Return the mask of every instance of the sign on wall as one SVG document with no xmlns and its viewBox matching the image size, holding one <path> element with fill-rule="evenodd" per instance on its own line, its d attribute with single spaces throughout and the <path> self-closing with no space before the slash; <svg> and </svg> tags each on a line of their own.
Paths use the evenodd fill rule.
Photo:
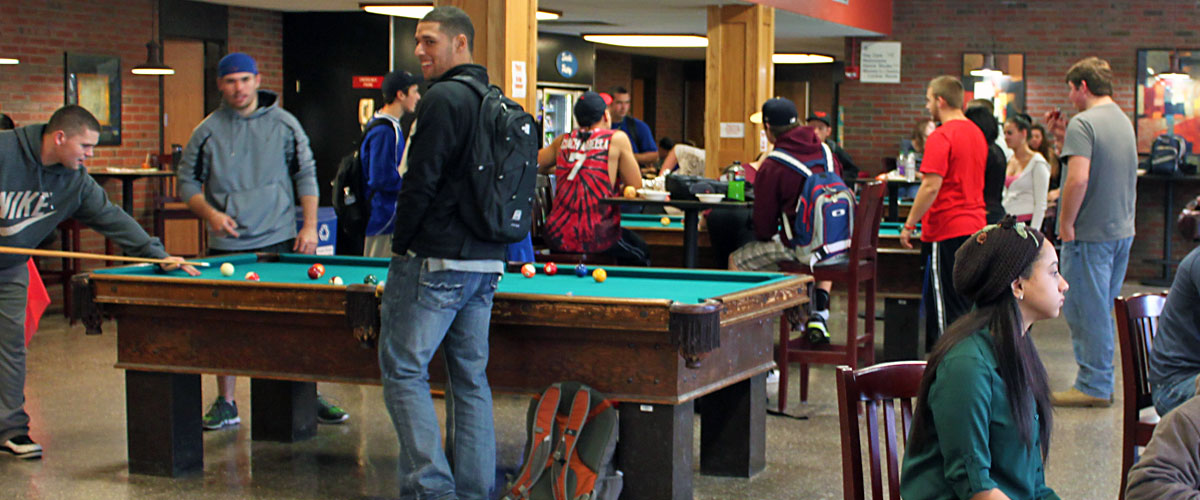
<svg viewBox="0 0 1200 500">
<path fill-rule="evenodd" d="M 901 42 L 863 42 L 861 46 L 859 75 L 862 83 L 899 83 L 901 74 Z"/>
</svg>

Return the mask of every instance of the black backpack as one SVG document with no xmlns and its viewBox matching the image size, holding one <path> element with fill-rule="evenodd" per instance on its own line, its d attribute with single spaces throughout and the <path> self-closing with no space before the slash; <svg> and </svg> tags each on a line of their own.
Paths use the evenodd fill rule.
<svg viewBox="0 0 1200 500">
<path fill-rule="evenodd" d="M 518 103 L 504 96 L 500 88 L 494 85 L 487 86 L 466 75 L 456 75 L 453 80 L 464 84 L 481 97 L 480 112 L 476 130 L 465 156 L 468 167 L 467 191 L 459 204 L 461 217 L 475 236 L 485 241 L 511 243 L 524 239 L 530 232 L 532 221 L 532 208 L 537 175 L 538 130 L 532 116 L 524 111 Z"/>
<path fill-rule="evenodd" d="M 360 156 L 361 146 L 368 133 L 376 127 L 393 125 L 387 118 L 378 118 L 370 121 L 355 145 L 354 151 L 341 159 L 335 176 L 332 182 L 332 204 L 338 219 L 338 227 L 341 234 L 350 237 L 357 236 L 360 240 L 364 237 L 371 210 L 371 193 L 367 192 L 366 181 Z"/>
<path fill-rule="evenodd" d="M 1186 157 L 1190 150 L 1190 145 L 1183 137 L 1175 134 L 1164 134 L 1157 137 L 1152 145 L 1149 159 L 1148 172 L 1157 175 L 1179 175 L 1186 166 Z"/>
</svg>

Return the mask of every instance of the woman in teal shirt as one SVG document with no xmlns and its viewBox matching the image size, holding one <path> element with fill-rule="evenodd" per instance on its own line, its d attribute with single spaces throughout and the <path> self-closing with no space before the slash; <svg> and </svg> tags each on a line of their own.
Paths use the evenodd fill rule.
<svg viewBox="0 0 1200 500">
<path fill-rule="evenodd" d="M 953 275 L 955 288 L 974 302 L 974 310 L 954 323 L 933 350 L 922 381 L 901 476 L 901 495 L 907 500 L 946 499 L 1058 499 L 1057 495 L 1044 484 L 1043 462 L 1048 453 L 1052 423 L 1047 376 L 1031 338 L 1027 335 L 1034 322 L 1058 316 L 1068 284 L 1059 274 L 1057 254 L 1041 233 L 1009 217 L 974 234 L 956 251 Z"/>
</svg>

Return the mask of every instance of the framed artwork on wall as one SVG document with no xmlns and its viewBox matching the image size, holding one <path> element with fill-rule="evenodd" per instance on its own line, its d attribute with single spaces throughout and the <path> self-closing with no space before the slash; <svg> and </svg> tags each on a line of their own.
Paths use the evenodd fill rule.
<svg viewBox="0 0 1200 500">
<path fill-rule="evenodd" d="M 995 117 L 1003 123 L 1012 113 L 1025 113 L 1026 103 L 1025 84 L 1023 72 L 1023 63 L 1024 57 L 1022 53 L 999 53 L 989 54 L 968 52 L 963 54 L 963 60 L 961 77 L 965 92 L 964 100 L 987 99 L 993 103 Z"/>
<path fill-rule="evenodd" d="M 98 145 L 121 145 L 121 99 L 120 58 L 113 56 L 91 55 L 64 53 L 64 101 L 66 105 L 79 105 L 92 113 L 100 123 L 101 131 Z"/>
<path fill-rule="evenodd" d="M 1157 136 L 1167 133 L 1182 135 L 1192 146 L 1192 153 L 1198 152 L 1195 145 L 1200 139 L 1200 87 L 1194 79 L 1192 72 L 1200 69 L 1200 49 L 1137 49 L 1135 125 L 1139 153 L 1150 153 L 1151 145 Z"/>
</svg>

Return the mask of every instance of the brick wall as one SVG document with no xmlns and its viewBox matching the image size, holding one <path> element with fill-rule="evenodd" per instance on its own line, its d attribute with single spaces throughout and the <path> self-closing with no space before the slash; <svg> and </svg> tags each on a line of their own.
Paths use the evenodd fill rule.
<svg viewBox="0 0 1200 500">
<path fill-rule="evenodd" d="M 9 115 L 20 125 L 44 122 L 63 104 L 63 52 L 117 56 L 121 61 L 122 145 L 98 147 L 88 165 L 96 167 L 140 167 L 145 155 L 159 148 L 159 86 L 157 77 L 132 75 L 129 70 L 146 59 L 145 44 L 153 37 L 152 0 L 49 0 L 33 2 L 6 1 L 0 4 L 0 54 L 21 59 L 17 66 L 0 66 L 0 111 Z M 263 87 L 280 91 L 282 79 L 282 16 L 276 12 L 230 7 L 229 49 L 246 52 L 257 58 L 264 77 Z M 152 197 L 157 181 L 139 181 L 135 190 L 135 216 L 148 230 L 153 226 Z M 83 234 L 83 251 L 104 252 L 103 237 L 89 230 Z M 105 186 L 112 200 L 119 205 L 121 193 L 119 183 L 112 181 Z M 85 268 L 100 267 L 101 262 L 83 262 Z"/>
<path fill-rule="evenodd" d="M 882 158 L 894 154 L 912 124 L 924 116 L 924 87 L 930 79 L 942 74 L 960 75 L 962 52 L 986 52 L 993 49 L 990 33 L 995 33 L 995 51 L 1025 53 L 1026 97 L 1030 114 L 1036 117 L 1056 106 L 1073 113 L 1062 77 L 1073 62 L 1091 55 L 1109 60 L 1116 76 L 1114 99 L 1132 118 L 1136 48 L 1195 46 L 1200 16 L 1195 0 L 1167 0 L 1151 3 L 1128 0 L 1113 0 L 1102 4 L 1081 0 L 1063 0 L 1052 2 L 997 2 L 989 0 L 969 0 L 946 2 L 939 0 L 896 0 L 894 5 L 893 36 L 886 39 L 902 41 L 902 78 L 900 84 L 868 84 L 848 81 L 841 86 L 841 102 L 845 110 L 845 146 L 863 166 L 879 166 Z M 1161 183 L 1148 183 L 1139 189 L 1138 230 L 1130 263 L 1129 277 L 1136 278 L 1152 275 L 1155 269 L 1142 261 L 1161 253 L 1162 232 Z M 1180 204 L 1196 190 L 1194 183 L 1182 185 L 1176 194 Z M 1192 247 L 1177 240 L 1178 257 Z"/>
</svg>

